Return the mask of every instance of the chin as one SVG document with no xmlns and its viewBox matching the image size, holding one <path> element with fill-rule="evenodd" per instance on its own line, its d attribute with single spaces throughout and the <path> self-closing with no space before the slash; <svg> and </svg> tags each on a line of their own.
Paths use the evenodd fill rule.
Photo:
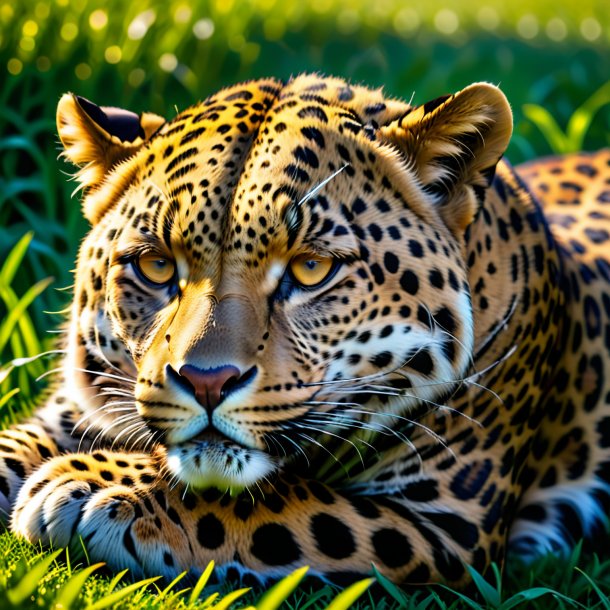
<svg viewBox="0 0 610 610">
<path fill-rule="evenodd" d="M 168 448 L 166 459 L 168 468 L 172 476 L 190 488 L 203 489 L 212 487 L 228 491 L 233 495 L 258 484 L 276 471 L 279 465 L 277 460 L 263 451 L 252 449 L 224 440 L 205 441 L 195 440 Z"/>
</svg>

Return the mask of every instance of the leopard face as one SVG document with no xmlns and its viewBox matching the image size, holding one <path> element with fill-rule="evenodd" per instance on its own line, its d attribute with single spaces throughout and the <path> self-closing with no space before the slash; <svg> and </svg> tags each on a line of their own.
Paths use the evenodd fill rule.
<svg viewBox="0 0 610 610">
<path fill-rule="evenodd" d="M 59 106 L 59 130 L 69 158 L 85 167 L 80 177 L 87 192 L 84 207 L 92 226 L 79 254 L 73 321 L 70 336 L 71 363 L 77 371 L 74 392 L 88 393 L 90 416 L 110 439 L 147 446 L 162 444 L 169 473 L 189 486 L 237 489 L 256 485 L 284 463 L 308 459 L 324 450 L 327 439 L 338 438 L 355 448 L 369 446 L 377 436 L 395 433 L 401 422 L 432 409 L 464 376 L 473 356 L 473 314 L 463 236 L 510 134 L 510 114 L 503 96 L 492 86 L 478 85 L 420 108 L 382 99 L 378 92 L 348 87 L 344 81 L 300 77 L 285 85 L 264 80 L 228 89 L 164 122 L 156 116 L 120 114 L 68 95 Z M 113 375 L 123 400 L 106 400 Z M 105 393 L 83 388 L 106 384 Z M 138 125 L 126 135 L 124 125 Z"/>
</svg>

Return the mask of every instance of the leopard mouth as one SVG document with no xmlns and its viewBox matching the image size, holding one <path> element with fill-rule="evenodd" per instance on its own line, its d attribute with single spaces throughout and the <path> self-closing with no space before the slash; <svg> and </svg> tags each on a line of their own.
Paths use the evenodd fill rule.
<svg viewBox="0 0 610 610">
<path fill-rule="evenodd" d="M 168 448 L 166 460 L 170 473 L 183 483 L 195 489 L 203 489 L 213 487 L 235 494 L 246 488 L 253 486 L 278 469 L 279 461 L 263 451 L 246 447 L 231 439 L 215 429 L 208 428 L 187 441 Z"/>
</svg>

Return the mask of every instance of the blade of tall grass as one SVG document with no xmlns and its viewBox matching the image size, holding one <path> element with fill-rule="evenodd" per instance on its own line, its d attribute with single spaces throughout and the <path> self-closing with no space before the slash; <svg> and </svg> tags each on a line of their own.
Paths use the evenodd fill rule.
<svg viewBox="0 0 610 610">
<path fill-rule="evenodd" d="M 39 582 L 46 573 L 53 562 L 59 555 L 63 551 L 60 549 L 40 559 L 30 567 L 27 572 L 16 585 L 10 587 L 6 593 L 8 601 L 15 606 L 19 606 L 25 602 L 37 587 Z"/>
<path fill-rule="evenodd" d="M 86 581 L 93 572 L 105 564 L 98 563 L 75 572 L 62 587 L 54 601 L 55 610 L 70 610 L 81 592 Z"/>
<path fill-rule="evenodd" d="M 375 582 L 375 578 L 369 578 L 367 579 L 361 580 L 351 585 L 339 593 L 331 602 L 327 607 L 326 610 L 348 610 L 365 591 Z"/>
<path fill-rule="evenodd" d="M 159 576 L 138 581 L 101 598 L 92 604 L 88 606 L 87 610 L 104 610 L 113 606 L 130 595 L 141 591 L 151 584 L 162 578 Z"/>
<path fill-rule="evenodd" d="M 295 589 L 304 577 L 309 568 L 305 566 L 296 570 L 284 578 L 267 591 L 259 601 L 256 606 L 257 610 L 276 610 Z"/>
<path fill-rule="evenodd" d="M 27 308 L 34 300 L 38 296 L 48 287 L 54 278 L 46 278 L 31 286 L 10 311 L 4 321 L 0 326 L 0 351 L 1 353 L 9 340 L 15 326 L 24 314 Z M 35 337 L 34 333 L 31 338 Z"/>
</svg>

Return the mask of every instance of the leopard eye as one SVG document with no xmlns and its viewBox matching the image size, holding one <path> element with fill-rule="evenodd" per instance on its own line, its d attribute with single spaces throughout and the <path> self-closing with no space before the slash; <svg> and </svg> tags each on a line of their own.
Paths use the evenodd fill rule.
<svg viewBox="0 0 610 610">
<path fill-rule="evenodd" d="M 154 284 L 162 285 L 168 283 L 175 276 L 175 263 L 170 259 L 154 254 L 145 254 L 140 256 L 136 260 L 137 268 L 146 280 Z"/>
<path fill-rule="evenodd" d="M 305 287 L 313 287 L 318 285 L 328 278 L 335 267 L 333 258 L 329 257 L 321 257 L 309 254 L 304 254 L 296 256 L 292 259 L 289 265 L 290 272 L 296 282 Z"/>
</svg>

